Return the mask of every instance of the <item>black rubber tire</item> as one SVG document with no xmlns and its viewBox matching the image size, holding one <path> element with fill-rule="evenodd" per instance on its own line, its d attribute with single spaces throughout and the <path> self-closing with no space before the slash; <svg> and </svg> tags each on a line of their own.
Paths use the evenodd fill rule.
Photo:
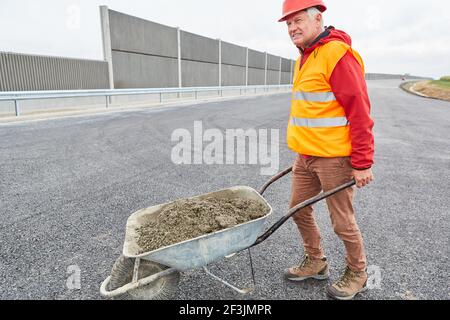
<svg viewBox="0 0 450 320">
<path fill-rule="evenodd" d="M 130 291 L 114 299 L 129 300 L 167 300 L 172 299 L 178 289 L 178 285 L 180 278 L 180 272 L 175 272 L 173 273 L 145 286 Z M 108 287 L 109 291 L 116 289 L 125 285 L 132 281 L 135 258 L 128 258 L 121 255 L 114 264 L 111 273 L 111 278 Z M 169 267 L 153 262 L 141 259 L 138 274 L 138 279 L 141 279 L 157 273 L 169 268 Z"/>
</svg>

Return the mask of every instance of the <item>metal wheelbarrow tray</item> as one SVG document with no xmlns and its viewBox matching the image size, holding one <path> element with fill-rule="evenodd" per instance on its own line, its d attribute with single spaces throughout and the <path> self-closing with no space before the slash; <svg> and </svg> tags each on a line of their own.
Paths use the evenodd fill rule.
<svg viewBox="0 0 450 320">
<path fill-rule="evenodd" d="M 250 248 L 263 242 L 284 224 L 291 217 L 303 208 L 316 203 L 354 185 L 355 181 L 353 180 L 299 204 L 291 209 L 265 232 L 261 235 L 266 221 L 272 213 L 272 207 L 262 196 L 269 186 L 292 171 L 292 166 L 276 175 L 266 182 L 259 192 L 252 188 L 239 186 L 190 198 L 201 200 L 212 198 L 237 198 L 254 200 L 262 204 L 268 209 L 268 213 L 262 217 L 236 226 L 158 249 L 153 251 L 141 253 L 141 249 L 137 243 L 137 233 L 136 229 L 150 221 L 169 203 L 154 206 L 135 212 L 128 218 L 122 256 L 114 264 L 111 275 L 104 280 L 100 288 L 100 294 L 105 298 L 122 297 L 134 299 L 156 299 L 171 298 L 171 294 L 175 292 L 178 285 L 180 272 L 202 267 L 207 274 L 236 291 L 243 294 L 251 292 L 253 288 L 240 289 L 212 274 L 206 266 L 222 258 L 233 256 L 237 253 L 247 249 L 250 257 L 250 262 L 252 270 L 253 282 L 255 284 L 253 265 Z M 182 199 L 170 203 L 174 203 L 187 199 Z"/>
<path fill-rule="evenodd" d="M 185 241 L 149 252 L 138 254 L 141 248 L 138 245 L 136 241 L 138 237 L 136 229 L 152 220 L 167 204 L 158 205 L 138 211 L 130 216 L 127 222 L 125 240 L 123 248 L 123 255 L 132 258 L 138 258 L 156 262 L 176 269 L 180 271 L 186 271 L 205 266 L 221 258 L 240 251 L 249 247 L 254 243 L 261 232 L 267 219 L 272 213 L 272 208 L 262 196 L 255 190 L 249 187 L 235 187 L 190 198 L 199 200 L 224 198 L 229 199 L 233 199 L 237 198 L 242 199 L 254 200 L 264 205 L 269 211 L 267 215 L 258 219 L 226 229 Z M 187 199 L 182 199 L 174 202 L 182 201 Z"/>
</svg>

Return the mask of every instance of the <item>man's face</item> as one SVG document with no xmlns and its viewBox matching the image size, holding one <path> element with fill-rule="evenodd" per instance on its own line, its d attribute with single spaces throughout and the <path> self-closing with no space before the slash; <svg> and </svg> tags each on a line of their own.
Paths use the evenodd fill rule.
<svg viewBox="0 0 450 320">
<path fill-rule="evenodd" d="M 311 19 L 306 11 L 301 11 L 290 15 L 286 21 L 288 27 L 288 31 L 291 38 L 293 42 L 297 47 L 306 48 L 318 35 L 320 29 L 321 21 L 319 17 L 320 15 L 315 18 L 316 19 Z"/>
</svg>

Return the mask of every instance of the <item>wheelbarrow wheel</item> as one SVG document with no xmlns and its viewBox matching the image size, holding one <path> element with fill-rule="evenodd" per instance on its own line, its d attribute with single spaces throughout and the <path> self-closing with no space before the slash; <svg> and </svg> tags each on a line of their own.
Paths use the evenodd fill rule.
<svg viewBox="0 0 450 320">
<path fill-rule="evenodd" d="M 180 277 L 180 272 L 175 272 L 142 287 L 132 290 L 131 290 L 115 299 L 128 300 L 167 300 L 173 297 L 177 290 Z M 122 256 L 120 256 L 113 265 L 108 290 L 114 290 L 127 284 L 132 282 L 135 259 Z M 144 278 L 168 269 L 169 267 L 153 262 L 145 260 L 141 260 L 139 266 L 138 275 L 138 279 Z"/>
</svg>

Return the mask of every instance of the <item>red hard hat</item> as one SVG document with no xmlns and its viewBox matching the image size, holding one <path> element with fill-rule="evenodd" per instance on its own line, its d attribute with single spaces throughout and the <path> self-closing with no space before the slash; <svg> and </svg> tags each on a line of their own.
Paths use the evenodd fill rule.
<svg viewBox="0 0 450 320">
<path fill-rule="evenodd" d="M 285 0 L 283 4 L 283 15 L 279 22 L 282 22 L 286 20 L 288 16 L 299 11 L 305 10 L 312 7 L 316 7 L 322 12 L 323 12 L 327 9 L 323 1 L 321 0 Z"/>
</svg>

